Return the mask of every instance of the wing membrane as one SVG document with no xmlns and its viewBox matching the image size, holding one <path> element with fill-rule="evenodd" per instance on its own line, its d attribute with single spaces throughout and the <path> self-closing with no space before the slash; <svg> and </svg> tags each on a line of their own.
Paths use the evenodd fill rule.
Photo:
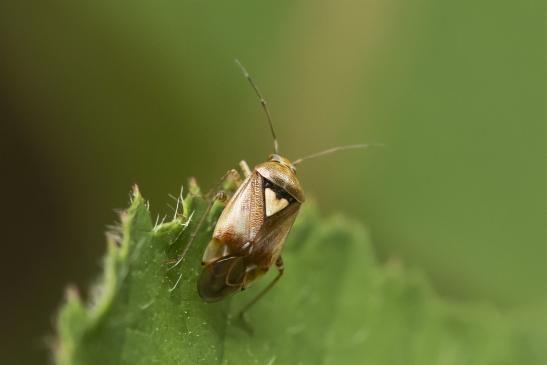
<svg viewBox="0 0 547 365">
<path fill-rule="evenodd" d="M 205 301 L 212 302 L 220 300 L 228 295 L 241 289 L 245 282 L 246 268 L 246 264 L 244 258 L 239 256 L 226 256 L 204 267 L 198 281 L 198 290 L 200 295 Z"/>
</svg>

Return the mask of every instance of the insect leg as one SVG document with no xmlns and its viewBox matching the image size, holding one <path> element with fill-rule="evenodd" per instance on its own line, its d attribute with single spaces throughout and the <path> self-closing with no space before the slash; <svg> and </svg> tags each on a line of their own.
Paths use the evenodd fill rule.
<svg viewBox="0 0 547 365">
<path fill-rule="evenodd" d="M 225 200 L 226 197 L 224 191 L 219 191 L 209 203 L 205 211 L 202 215 L 199 221 L 191 235 L 190 238 L 183 251 L 174 264 L 169 268 L 171 269 L 175 267 L 181 263 L 190 248 L 196 237 L 200 229 L 204 223 L 215 201 L 220 200 Z"/>
<path fill-rule="evenodd" d="M 279 256 L 275 263 L 277 270 L 278 268 L 278 273 L 276 277 L 254 298 L 240 311 L 238 316 L 245 321 L 244 316 L 245 313 L 260 299 L 270 290 L 281 277 L 284 271 L 284 266 L 283 261 L 281 256 Z"/>
<path fill-rule="evenodd" d="M 195 238 L 199 230 L 202 226 L 216 200 L 225 200 L 226 196 L 225 192 L 221 189 L 228 178 L 232 176 L 232 182 L 237 188 L 241 183 L 241 178 L 239 174 L 236 169 L 231 169 L 226 172 L 212 190 L 205 195 L 210 196 L 215 191 L 215 196 L 211 199 L 209 204 L 206 210 L 200 219 L 196 227 L 192 233 L 188 242 L 181 255 L 176 259 L 172 259 L 167 261 L 168 264 L 173 264 L 170 269 L 174 268 L 182 262 L 184 258 Z M 178 239 L 178 235 L 175 240 Z"/>
<path fill-rule="evenodd" d="M 241 178 L 239 174 L 236 169 L 233 169 L 229 170 L 221 177 L 217 183 L 206 195 L 208 198 L 213 192 L 217 192 L 223 188 L 223 184 L 227 181 L 229 177 L 231 177 L 233 182 L 236 186 L 237 188 L 241 183 Z"/>
<path fill-rule="evenodd" d="M 245 177 L 249 177 L 252 173 L 252 172 L 249 166 L 245 160 L 241 160 L 239 164 L 242 171 Z"/>
</svg>

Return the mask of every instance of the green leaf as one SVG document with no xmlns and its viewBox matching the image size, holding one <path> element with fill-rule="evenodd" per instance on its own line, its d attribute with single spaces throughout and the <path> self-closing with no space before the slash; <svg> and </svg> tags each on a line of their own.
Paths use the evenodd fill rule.
<svg viewBox="0 0 547 365">
<path fill-rule="evenodd" d="M 535 338 L 542 330 L 531 331 L 519 321 L 487 305 L 465 305 L 440 301 L 421 274 L 404 269 L 396 260 L 382 266 L 376 261 L 367 235 L 362 226 L 339 216 L 323 220 L 313 206 L 304 208 L 288 239 L 284 252 L 285 274 L 273 290 L 250 311 L 249 319 L 255 333 L 249 334 L 238 321 L 230 318 L 276 275 L 274 269 L 248 290 L 219 303 L 206 304 L 197 296 L 196 285 L 202 253 L 210 238 L 214 224 L 223 207 L 222 203 L 215 204 L 184 261 L 175 267 L 167 263 L 181 251 L 208 204 L 194 183 L 179 210 L 169 222 L 153 224 L 146 202 L 135 187 L 130 208 L 121 215 L 120 228 L 109 234 L 102 278 L 95 285 L 86 305 L 74 288 L 70 288 L 57 320 L 57 342 L 54 354 L 57 364 L 328 364 L 534 364 L 546 354 Z"/>
</svg>

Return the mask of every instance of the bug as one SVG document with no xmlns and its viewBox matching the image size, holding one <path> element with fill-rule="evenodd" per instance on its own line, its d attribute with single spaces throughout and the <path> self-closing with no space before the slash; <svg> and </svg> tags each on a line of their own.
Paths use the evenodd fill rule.
<svg viewBox="0 0 547 365">
<path fill-rule="evenodd" d="M 206 248 L 202 258 L 202 269 L 197 285 L 199 295 L 207 302 L 215 302 L 244 289 L 252 282 L 269 271 L 273 265 L 277 270 L 276 277 L 240 311 L 240 317 L 273 287 L 283 274 L 284 268 L 281 252 L 287 236 L 297 216 L 301 206 L 305 201 L 305 194 L 297 177 L 295 166 L 305 160 L 348 149 L 369 147 L 364 144 L 339 146 L 292 161 L 279 154 L 279 147 L 267 102 L 247 70 L 236 60 L 237 64 L 252 87 L 259 99 L 266 116 L 274 144 L 274 153 L 270 155 L 268 160 L 256 166 L 251 170 L 245 160 L 239 163 L 244 176 L 235 192 L 228 200 L 215 226 L 212 237 Z M 225 198 L 224 192 L 219 191 L 211 201 L 191 235 L 189 240 L 174 266 L 180 263 L 187 253 L 215 200 Z M 240 175 L 234 170 L 230 170 L 221 181 L 229 174 Z"/>
</svg>

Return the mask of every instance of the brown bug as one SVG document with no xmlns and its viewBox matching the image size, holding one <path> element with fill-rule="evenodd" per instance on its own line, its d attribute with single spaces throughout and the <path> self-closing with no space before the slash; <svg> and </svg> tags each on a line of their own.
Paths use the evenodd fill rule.
<svg viewBox="0 0 547 365">
<path fill-rule="evenodd" d="M 252 171 L 244 160 L 239 163 L 245 177 L 227 203 L 216 224 L 212 238 L 205 250 L 202 260 L 203 269 L 197 284 L 199 295 L 207 302 L 218 301 L 237 291 L 243 290 L 254 280 L 267 272 L 274 263 L 279 273 L 262 291 L 241 310 L 240 316 L 262 297 L 282 276 L 284 269 L 281 253 L 286 238 L 305 199 L 304 193 L 296 174 L 295 166 L 304 160 L 346 149 L 368 147 L 362 144 L 337 147 L 320 152 L 292 162 L 278 153 L 278 144 L 271 117 L 266 101 L 246 69 L 236 60 L 238 65 L 258 96 L 266 115 L 274 143 L 274 152 L 267 161 L 259 164 Z M 181 262 L 195 238 L 215 200 L 223 197 L 225 193 L 219 192 L 211 202 L 203 215 L 184 250 L 174 266 Z M 225 177 L 231 174 L 239 176 L 236 170 L 229 170 Z"/>
</svg>

